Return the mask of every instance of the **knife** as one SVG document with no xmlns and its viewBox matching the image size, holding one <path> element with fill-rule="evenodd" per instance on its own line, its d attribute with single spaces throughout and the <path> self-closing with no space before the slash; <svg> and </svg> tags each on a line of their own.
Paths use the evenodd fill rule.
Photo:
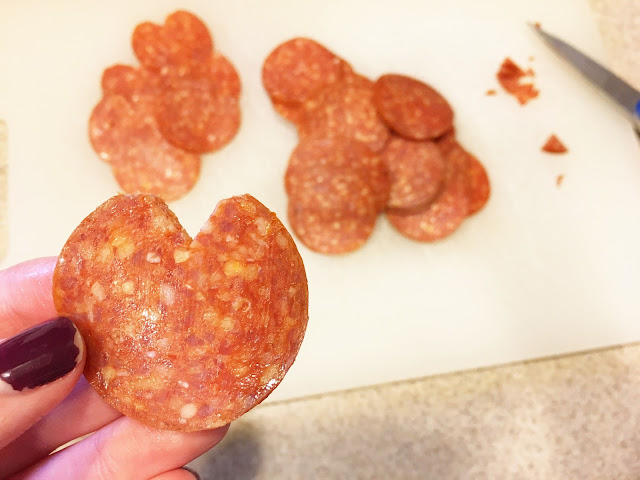
<svg viewBox="0 0 640 480">
<path fill-rule="evenodd" d="M 546 32 L 537 24 L 529 24 L 543 40 L 557 53 L 577 69 L 591 82 L 598 87 L 623 108 L 632 120 L 635 131 L 640 137 L 640 92 L 610 71 L 562 40 Z"/>
</svg>

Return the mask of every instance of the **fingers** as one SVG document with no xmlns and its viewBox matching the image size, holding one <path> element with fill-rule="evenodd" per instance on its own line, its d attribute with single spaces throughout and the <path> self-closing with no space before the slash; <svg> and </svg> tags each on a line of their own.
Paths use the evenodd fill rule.
<svg viewBox="0 0 640 480">
<path fill-rule="evenodd" d="M 121 417 L 89 437 L 74 445 L 42 460 L 37 464 L 13 477 L 14 480 L 43 480 L 57 478 L 63 478 L 69 480 L 83 480 L 89 478 L 93 480 L 137 480 L 151 478 L 180 467 L 191 461 L 217 444 L 228 430 L 228 426 L 213 430 L 185 433 L 154 429 L 141 424 L 127 417 Z"/>
<path fill-rule="evenodd" d="M 154 477 L 151 480 L 200 480 L 200 477 L 196 473 L 184 468 L 182 469 L 172 470 L 159 475 Z"/>
<path fill-rule="evenodd" d="M 85 361 L 84 346 L 80 334 L 70 320 L 63 318 L 56 318 L 36 326 L 0 343 L 0 449 L 19 436 L 65 398 L 81 376 Z"/>
<path fill-rule="evenodd" d="M 49 454 L 61 445 L 95 431 L 121 416 L 119 412 L 107 404 L 87 382 L 83 376 L 66 399 L 9 445 L 0 451 L 0 478 L 4 478 L 32 464 Z"/>
<path fill-rule="evenodd" d="M 52 297 L 52 277 L 57 257 L 48 257 L 34 260 L 19 264 L 4 270 L 0 270 L 0 339 L 9 337 L 35 324 L 39 323 L 56 315 Z"/>
</svg>

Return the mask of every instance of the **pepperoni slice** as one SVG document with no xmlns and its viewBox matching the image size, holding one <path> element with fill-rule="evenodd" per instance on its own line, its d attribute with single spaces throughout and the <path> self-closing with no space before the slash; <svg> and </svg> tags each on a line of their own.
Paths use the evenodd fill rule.
<svg viewBox="0 0 640 480">
<path fill-rule="evenodd" d="M 454 128 L 453 128 L 447 132 L 434 140 L 442 155 L 446 157 L 451 150 L 457 145 L 456 133 Z"/>
<path fill-rule="evenodd" d="M 262 69 L 262 82 L 274 105 L 280 105 L 275 109 L 285 111 L 285 118 L 297 118 L 292 112 L 300 108 L 301 104 L 318 93 L 324 87 L 341 79 L 346 71 L 350 71 L 351 67 L 343 60 L 316 41 L 306 38 L 295 38 L 281 44 L 272 51 L 264 61 Z"/>
<path fill-rule="evenodd" d="M 238 98 L 227 92 L 239 90 L 239 82 L 233 81 L 232 77 L 220 79 L 220 75 L 212 76 L 216 71 L 209 70 L 205 76 L 193 75 L 175 78 L 163 89 L 157 113 L 157 119 L 160 130 L 167 140 L 177 147 L 196 153 L 212 152 L 221 148 L 231 141 L 239 129 L 241 117 Z"/>
<path fill-rule="evenodd" d="M 107 402 L 124 414 L 153 427 L 183 431 L 212 429 L 229 423 L 265 399 L 281 381 L 296 357 L 304 335 L 308 319 L 308 290 L 303 262 L 290 235 L 272 212 L 250 195 L 235 197 L 221 201 L 193 241 L 169 209 L 158 197 L 147 195 L 119 195 L 107 201 L 87 217 L 70 236 L 61 253 L 53 277 L 53 298 L 58 313 L 70 318 L 79 329 L 87 345 L 86 378 Z"/>
<path fill-rule="evenodd" d="M 397 136 L 393 136 L 381 154 L 382 161 L 388 169 L 391 181 L 391 189 L 387 207 L 405 209 L 427 204 L 437 195 L 441 188 L 444 176 L 444 161 L 439 149 L 434 142 L 425 141 L 419 142 L 407 140 Z"/>
<path fill-rule="evenodd" d="M 288 213 L 289 221 L 294 232 L 301 242 L 313 251 L 326 254 L 340 254 L 352 252 L 363 246 L 374 230 L 378 213 L 372 203 L 369 211 L 363 211 L 358 214 L 336 210 L 322 210 L 311 207 L 305 207 L 291 201 L 288 207 Z"/>
<path fill-rule="evenodd" d="M 148 22 L 144 22 L 136 27 L 132 36 L 132 47 L 137 57 L 143 66 L 157 72 L 168 66 L 188 68 L 192 67 L 196 68 L 201 63 L 208 62 L 213 53 L 213 41 L 206 25 L 197 16 L 185 11 L 176 11 L 167 17 L 163 26 Z"/>
<path fill-rule="evenodd" d="M 403 137 L 415 140 L 433 139 L 443 134 L 452 128 L 453 112 L 450 106 L 441 94 L 428 85 L 411 77 L 394 74 L 388 74 L 380 77 L 375 83 L 373 100 L 379 113 L 389 127 Z"/>
<path fill-rule="evenodd" d="M 445 178 L 443 188 L 438 196 L 429 204 L 425 207 L 417 209 L 399 210 L 387 210 L 387 217 L 392 225 L 402 234 L 407 237 L 418 241 L 429 242 L 441 239 L 451 234 L 458 228 L 469 212 L 469 203 L 467 197 L 467 154 L 461 148 L 452 150 L 446 159 L 445 166 Z"/>
<path fill-rule="evenodd" d="M 467 180 L 467 194 L 469 205 L 469 210 L 468 215 L 475 213 L 484 207 L 490 196 L 490 182 L 486 170 L 481 162 L 474 156 L 467 152 L 467 170 L 466 174 Z"/>
<path fill-rule="evenodd" d="M 121 95 L 106 95 L 94 109 L 89 122 L 89 135 L 92 145 L 101 158 L 111 164 L 115 178 L 123 190 L 130 193 L 139 192 L 159 195 L 168 201 L 173 201 L 187 193 L 197 181 L 200 170 L 200 160 L 199 156 L 174 147 L 159 132 L 153 113 L 153 105 L 146 102 L 129 102 Z"/>
<path fill-rule="evenodd" d="M 329 85 L 315 97 L 304 104 L 303 120 L 298 124 L 298 130 L 301 137 L 314 133 L 326 135 L 339 135 L 348 137 L 363 143 L 373 152 L 377 152 L 383 149 L 389 138 L 389 130 L 379 117 L 373 104 L 373 82 L 362 76 L 350 75 L 347 81 L 340 82 Z"/>
<path fill-rule="evenodd" d="M 106 69 L 102 74 L 101 84 L 104 94 L 112 94 L 124 96 L 128 101 L 138 101 L 140 98 L 149 99 L 158 95 L 160 91 L 162 83 L 161 77 L 154 73 L 144 68 L 136 68 L 128 65 L 116 64 Z"/>
<path fill-rule="evenodd" d="M 208 68 L 209 70 L 208 74 L 214 88 L 219 95 L 227 95 L 235 98 L 239 98 L 241 91 L 241 81 L 236 69 L 229 59 L 218 52 L 215 51 L 209 62 Z"/>
<path fill-rule="evenodd" d="M 381 211 L 388 201 L 390 189 L 390 181 L 386 167 L 378 155 L 374 154 L 362 144 L 345 137 L 337 136 L 326 137 L 322 135 L 315 134 L 301 139 L 298 145 L 291 155 L 285 178 L 285 187 L 288 194 L 298 197 L 306 196 L 305 188 L 299 188 L 297 194 L 295 185 L 307 185 L 314 182 L 320 185 L 330 181 L 333 172 L 350 171 L 366 182 L 370 189 L 377 210 Z M 343 189 L 339 194 L 346 197 L 352 192 Z M 325 166 L 325 170 L 319 170 L 317 166 Z"/>
<path fill-rule="evenodd" d="M 299 170 L 296 175 L 288 175 L 286 184 L 290 201 L 305 209 L 313 208 L 319 211 L 337 211 L 351 215 L 361 215 L 372 210 L 378 211 L 375 202 L 375 197 L 370 186 L 362 174 L 357 170 L 347 166 L 335 167 L 324 164 L 317 164 L 306 169 Z"/>
</svg>

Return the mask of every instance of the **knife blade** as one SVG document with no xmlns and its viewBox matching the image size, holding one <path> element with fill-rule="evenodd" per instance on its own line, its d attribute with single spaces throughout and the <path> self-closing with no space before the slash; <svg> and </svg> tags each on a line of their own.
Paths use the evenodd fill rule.
<svg viewBox="0 0 640 480">
<path fill-rule="evenodd" d="M 640 136 L 640 92 L 606 68 L 564 41 L 545 31 L 537 24 L 529 24 L 540 37 L 558 54 L 579 71 L 592 83 L 598 87 L 623 108 L 632 120 L 635 129 Z"/>
</svg>

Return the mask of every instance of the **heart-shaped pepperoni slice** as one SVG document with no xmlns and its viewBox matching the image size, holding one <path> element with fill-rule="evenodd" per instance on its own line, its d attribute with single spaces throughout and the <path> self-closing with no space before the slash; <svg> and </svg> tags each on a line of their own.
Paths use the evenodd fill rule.
<svg viewBox="0 0 640 480">
<path fill-rule="evenodd" d="M 193 241 L 162 200 L 152 195 L 120 195 L 108 200 L 85 219 L 70 236 L 60 255 L 53 277 L 53 295 L 57 311 L 73 320 L 85 339 L 88 354 L 85 375 L 100 395 L 121 412 L 144 423 L 160 428 L 187 431 L 210 429 L 229 423 L 265 399 L 280 382 L 293 362 L 303 339 L 308 318 L 308 289 L 303 262 L 290 235 L 272 212 L 248 194 L 221 201 Z"/>
</svg>

